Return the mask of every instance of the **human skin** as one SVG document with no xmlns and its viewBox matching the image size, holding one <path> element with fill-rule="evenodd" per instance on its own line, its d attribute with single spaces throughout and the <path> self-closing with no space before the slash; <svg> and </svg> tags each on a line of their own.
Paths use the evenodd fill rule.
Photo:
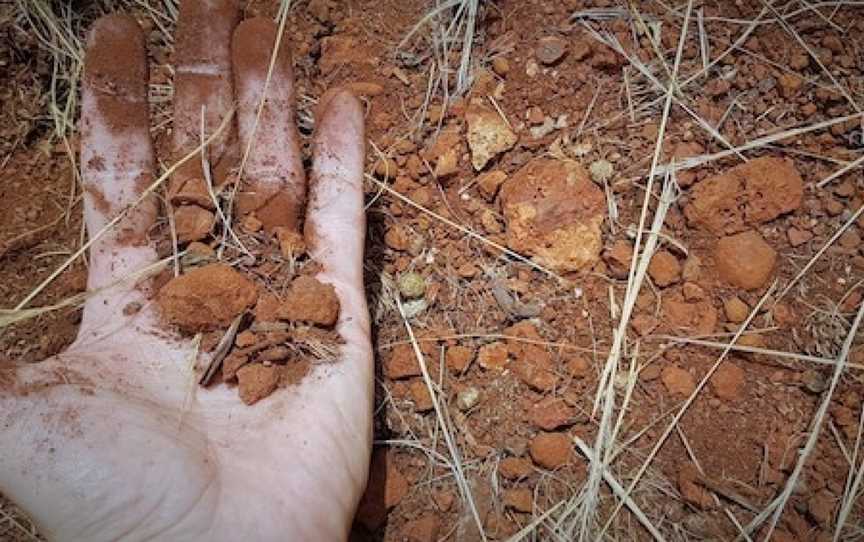
<svg viewBox="0 0 864 542">
<path fill-rule="evenodd" d="M 289 194 L 298 211 L 306 208 L 305 227 L 310 256 L 322 266 L 318 279 L 334 285 L 342 307 L 337 329 L 344 342 L 338 362 L 317 367 L 298 384 L 247 407 L 227 385 L 199 388 L 191 371 L 194 343 L 174 333 L 161 322 L 148 281 L 136 284 L 121 279 L 157 260 L 156 251 L 146 234 L 158 216 L 157 201 L 148 197 L 90 248 L 88 290 L 104 288 L 86 301 L 78 338 L 65 352 L 36 364 L 0 368 L 0 490 L 28 510 L 48 539 L 92 541 L 111 540 L 345 540 L 366 482 L 372 439 L 373 367 L 369 319 L 362 279 L 365 221 L 363 203 L 364 118 L 360 102 L 347 91 L 331 90 L 318 102 L 313 164 L 307 187 L 294 125 L 292 76 L 288 60 L 277 65 L 267 90 L 269 105 L 259 119 L 244 177 L 253 191 Z M 114 15 L 98 20 L 89 35 L 82 101 L 82 174 L 85 186 L 85 219 L 89 234 L 94 235 L 138 197 L 153 176 L 155 160 L 147 116 L 147 72 L 143 33 L 132 18 Z M 197 130 L 202 104 L 211 130 L 237 105 L 238 141 L 220 141 L 217 145 L 246 148 L 262 94 L 275 28 L 272 21 L 254 20 L 237 25 L 237 9 L 230 0 L 194 0 L 181 5 L 179 32 L 192 27 L 211 36 L 229 36 L 246 47 L 265 47 L 233 67 L 229 46 L 207 40 L 177 39 L 178 46 L 199 47 L 200 51 L 177 51 L 175 129 Z M 92 60 L 126 50 L 128 57 L 101 64 Z M 175 154 L 192 150 L 182 137 L 175 137 Z M 180 84 L 185 73 L 199 80 L 198 86 Z"/>
</svg>

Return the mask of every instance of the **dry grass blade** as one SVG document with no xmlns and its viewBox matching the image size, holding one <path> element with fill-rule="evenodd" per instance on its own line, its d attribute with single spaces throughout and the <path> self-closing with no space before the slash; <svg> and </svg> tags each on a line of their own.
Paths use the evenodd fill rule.
<svg viewBox="0 0 864 542">
<path fill-rule="evenodd" d="M 404 308 L 400 300 L 396 298 L 397 306 L 412 345 L 415 356 L 422 373 L 422 377 L 430 395 L 435 413 L 451 458 L 453 473 L 462 498 L 468 505 L 472 516 L 475 522 L 480 536 L 483 541 L 487 540 L 482 521 L 476 507 L 470 485 L 464 475 L 461 457 L 458 447 L 449 430 L 445 415 L 439 402 L 426 364 L 425 357 L 420 348 L 410 323 L 405 313 Z"/>
<path fill-rule="evenodd" d="M 833 540 L 836 542 L 840 540 L 844 528 L 854 505 L 860 495 L 862 483 L 864 480 L 864 462 L 858 463 L 858 455 L 861 450 L 862 440 L 862 431 L 864 431 L 864 406 L 862 406 L 859 416 L 859 422 L 856 437 L 855 450 L 850 460 L 850 467 L 848 476 L 844 491 L 841 507 L 838 515 Z"/>
<path fill-rule="evenodd" d="M 746 532 L 751 533 L 763 523 L 770 515 L 771 519 L 768 530 L 765 536 L 766 541 L 770 540 L 772 534 L 789 498 L 795 490 L 798 481 L 808 458 L 816 446 L 830 403 L 844 370 L 855 338 L 864 316 L 864 303 L 859 308 L 854 321 L 844 341 L 842 349 L 836 363 L 829 386 L 824 393 L 822 401 L 813 418 L 809 435 L 805 445 L 799 454 L 798 461 L 783 490 L 747 527 Z"/>
<path fill-rule="evenodd" d="M 628 487 L 625 495 L 630 495 L 661 448 L 689 408 L 725 359 L 731 351 L 731 348 L 744 333 L 767 300 L 773 292 L 776 285 L 776 281 L 761 298 L 740 327 L 728 345 L 703 377 L 675 415 L 669 425 L 660 436 Z M 608 530 L 617 514 L 623 506 L 623 501 L 619 501 L 600 533 L 601 537 Z"/>
</svg>

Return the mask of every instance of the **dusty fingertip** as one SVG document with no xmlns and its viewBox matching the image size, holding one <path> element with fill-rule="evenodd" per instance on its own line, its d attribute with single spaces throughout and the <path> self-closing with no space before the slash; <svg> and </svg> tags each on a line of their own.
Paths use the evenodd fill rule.
<svg viewBox="0 0 864 542">
<path fill-rule="evenodd" d="M 319 100 L 315 112 L 315 117 L 319 127 L 324 124 L 325 119 L 336 118 L 341 123 L 351 121 L 354 125 L 362 128 L 363 120 L 363 107 L 362 103 L 355 93 L 348 88 L 339 86 L 329 89 L 324 94 Z"/>
<path fill-rule="evenodd" d="M 91 47 L 96 43 L 105 40 L 136 40 L 140 37 L 143 40 L 143 32 L 139 24 L 132 16 L 124 14 L 111 14 L 102 16 L 94 22 L 89 33 L 87 43 Z"/>
<path fill-rule="evenodd" d="M 235 70 L 242 72 L 241 78 L 249 76 L 263 78 L 267 73 L 279 26 L 273 20 L 263 17 L 255 17 L 243 21 L 235 29 L 232 39 L 232 51 Z M 289 76 L 292 62 L 288 38 L 283 35 L 277 57 L 276 74 L 278 77 L 283 70 Z"/>
<path fill-rule="evenodd" d="M 85 65 L 85 79 L 92 83 L 97 83 L 99 79 L 112 86 L 112 92 L 120 97 L 135 99 L 146 99 L 146 88 L 144 82 L 147 76 L 146 55 L 146 47 L 143 31 L 135 19 L 127 15 L 114 14 L 101 17 L 95 22 L 88 35 Z M 124 58 L 125 62 L 118 62 L 118 58 Z"/>
</svg>

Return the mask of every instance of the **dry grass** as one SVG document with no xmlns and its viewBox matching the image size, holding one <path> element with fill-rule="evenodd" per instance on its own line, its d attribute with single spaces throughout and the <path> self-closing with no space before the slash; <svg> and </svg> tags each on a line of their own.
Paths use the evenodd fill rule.
<svg viewBox="0 0 864 542">
<path fill-rule="evenodd" d="M 35 525 L 25 513 L 13 503 L 0 494 L 0 540 L 11 542 L 28 542 L 44 540 L 39 534 Z"/>
</svg>

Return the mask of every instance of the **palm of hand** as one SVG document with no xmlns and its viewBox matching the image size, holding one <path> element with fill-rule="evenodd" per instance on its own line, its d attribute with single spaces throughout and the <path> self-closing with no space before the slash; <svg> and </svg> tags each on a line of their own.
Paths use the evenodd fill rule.
<svg viewBox="0 0 864 542">
<path fill-rule="evenodd" d="M 311 203 L 306 222 L 315 232 L 310 253 L 324 268 L 318 279 L 335 285 L 342 308 L 338 330 L 345 343 L 338 363 L 317 368 L 298 385 L 248 407 L 240 402 L 235 391 L 222 386 L 198 389 L 193 368 L 196 346 L 165 331 L 144 287 L 124 283 L 107 288 L 87 301 L 78 340 L 62 355 L 18 370 L 11 390 L 0 386 L 0 488 L 29 510 L 48 533 L 68 539 L 94 540 L 135 539 L 340 539 L 346 534 L 365 483 L 371 444 L 372 361 L 367 310 L 362 289 L 363 218 L 361 181 L 363 154 L 362 114 L 355 99 L 346 93 L 332 93 L 319 108 Z M 84 213 L 91 236 L 111 218 L 92 196 L 98 192 L 117 212 L 137 197 L 134 180 L 153 161 L 146 124 L 119 129 L 103 116 L 98 72 L 85 79 L 82 152 L 83 174 L 89 191 Z M 280 189 L 303 196 L 303 181 L 291 111 L 266 111 L 258 128 L 260 168 L 288 172 L 289 182 Z M 119 234 L 108 234 L 91 247 L 90 289 L 105 287 L 156 259 L 152 246 L 124 244 Z M 88 59 L 140 30 L 126 19 L 113 17 L 98 22 L 89 42 Z M 240 140 L 264 88 L 238 86 Z M 156 212 L 145 204 L 120 222 L 127 229 L 147 230 Z M 292 97 L 290 74 L 274 71 L 272 100 Z M 146 104 L 125 96 L 123 107 L 146 111 Z M 183 13 L 207 13 L 197 2 L 189 2 Z M 233 30 L 232 22 L 217 19 L 211 24 Z M 100 157 L 98 169 L 87 165 L 95 155 Z M 254 177 L 257 162 L 250 158 L 250 174 Z"/>
</svg>

